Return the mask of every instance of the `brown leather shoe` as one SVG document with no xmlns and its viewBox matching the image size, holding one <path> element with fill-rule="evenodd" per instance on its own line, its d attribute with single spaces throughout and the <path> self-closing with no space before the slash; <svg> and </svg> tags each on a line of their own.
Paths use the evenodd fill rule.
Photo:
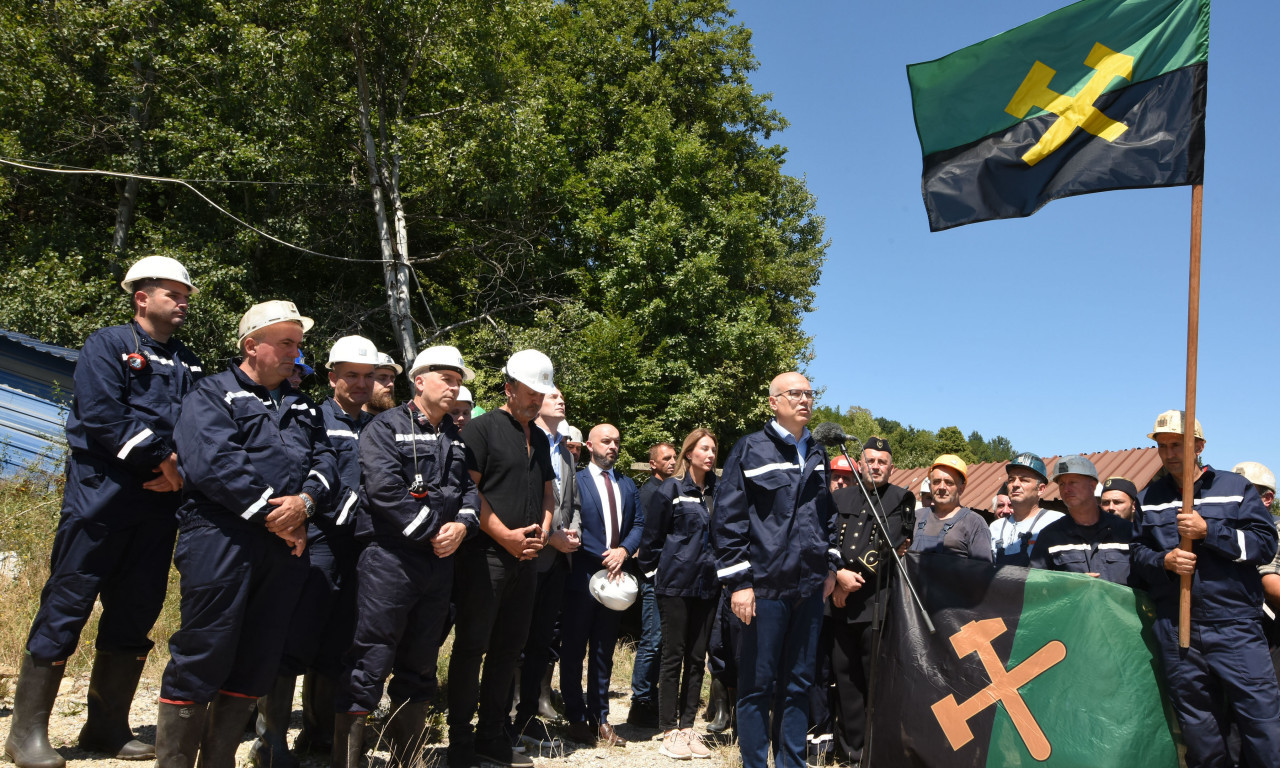
<svg viewBox="0 0 1280 768">
<path fill-rule="evenodd" d="M 566 735 L 569 741 L 594 747 L 596 745 L 597 737 L 595 731 L 586 721 L 571 723 L 568 727 Z"/>
<path fill-rule="evenodd" d="M 598 729 L 598 746 L 606 746 L 625 747 L 628 743 L 626 739 L 617 733 L 612 726 L 607 723 L 602 723 Z"/>
</svg>

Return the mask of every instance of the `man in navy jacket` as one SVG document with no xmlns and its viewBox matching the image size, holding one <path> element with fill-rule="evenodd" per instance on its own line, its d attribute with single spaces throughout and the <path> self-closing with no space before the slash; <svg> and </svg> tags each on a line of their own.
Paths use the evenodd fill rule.
<svg viewBox="0 0 1280 768">
<path fill-rule="evenodd" d="M 128 324 L 103 328 L 89 335 L 75 368 L 75 395 L 66 429 L 69 451 L 63 507 L 50 559 L 51 574 L 41 594 L 41 606 L 31 626 L 16 691 L 12 724 L 4 751 L 20 766 L 56 767 L 65 763 L 47 742 L 48 719 L 65 666 L 100 595 L 103 608 L 98 624 L 95 659 L 88 694 L 88 719 L 79 739 L 80 748 L 125 759 L 145 759 L 155 756 L 151 746 L 135 740 L 127 722 L 130 705 L 152 643 L 147 636 L 162 608 L 177 525 L 175 517 L 181 483 L 172 436 L 181 401 L 202 373 L 200 361 L 173 335 L 186 320 L 188 297 L 196 292 L 183 265 L 168 257 L 149 256 L 132 266 L 121 285 L 131 296 L 135 316 Z"/>
<path fill-rule="evenodd" d="M 562 622 L 561 683 L 571 740 L 592 745 L 625 746 L 627 742 L 608 723 L 608 686 L 612 671 L 612 660 L 618 632 L 620 613 L 606 608 L 590 595 L 588 583 L 592 575 L 603 568 L 614 578 L 619 577 L 640 546 L 645 521 L 635 482 L 614 468 L 620 449 L 620 434 L 613 425 L 599 424 L 590 431 L 587 443 L 592 462 L 576 474 L 582 521 L 581 548 L 574 557 L 567 587 Z M 582 662 L 589 649 L 586 702 L 581 687 Z"/>
<path fill-rule="evenodd" d="M 271 686 L 285 642 L 289 621 L 307 573 L 307 520 L 330 503 L 339 482 L 335 456 L 317 405 L 287 383 L 304 333 L 313 324 L 289 301 L 270 301 L 252 307 L 239 321 L 241 358 L 225 371 L 204 378 L 185 400 L 174 434 L 184 481 L 175 564 L 181 576 L 181 627 L 170 639 L 170 660 L 162 679 L 157 724 L 157 768 L 195 765 L 198 753 L 202 768 L 231 768 L 250 711 Z"/>
<path fill-rule="evenodd" d="M 1256 490 L 1244 477 L 1197 463 L 1193 469 L 1193 509 L 1184 513 L 1181 486 L 1183 467 L 1183 413 L 1169 410 L 1159 416 L 1150 437 L 1156 441 L 1164 470 L 1143 491 L 1131 549 L 1133 575 L 1145 581 L 1156 607 L 1155 633 L 1160 645 L 1169 694 L 1187 747 L 1187 768 L 1231 765 L 1227 749 L 1228 705 L 1240 730 L 1243 764 L 1275 766 L 1280 750 L 1280 689 L 1273 671 L 1261 623 L 1263 592 L 1257 567 L 1272 560 L 1277 550 L 1277 536 L 1269 513 Z M 1179 648 L 1178 623 L 1180 575 L 1192 575 L 1190 648 Z M 1194 447 L 1197 458 L 1205 446 L 1204 436 L 1198 419 L 1194 426 Z M 1178 548 L 1182 535 L 1193 541 L 1190 553 Z"/>
<path fill-rule="evenodd" d="M 732 612 L 743 625 L 739 662 L 737 729 L 744 768 L 766 768 L 771 739 L 777 768 L 804 767 L 809 713 L 809 690 L 814 683 L 818 641 L 825 598 L 832 593 L 842 558 L 832 536 L 825 450 L 812 439 L 807 427 L 815 396 L 805 376 L 792 371 L 775 377 L 770 385 L 768 402 L 776 417 L 761 431 L 742 437 L 729 454 L 718 489 L 712 532 L 719 577 L 729 594 Z M 780 701 L 781 710 L 770 717 L 774 699 Z"/>
</svg>

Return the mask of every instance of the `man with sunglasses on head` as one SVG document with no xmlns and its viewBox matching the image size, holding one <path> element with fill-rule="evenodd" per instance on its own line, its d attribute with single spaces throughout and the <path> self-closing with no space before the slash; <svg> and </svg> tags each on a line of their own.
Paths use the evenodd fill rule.
<svg viewBox="0 0 1280 768">
<path fill-rule="evenodd" d="M 410 373 L 415 393 L 411 401 L 378 414 L 362 431 L 359 446 L 363 485 L 362 502 L 356 521 L 356 539 L 365 545 L 358 564 L 356 628 L 339 687 L 332 766 L 359 767 L 366 716 L 379 705 L 386 679 L 394 672 L 390 686 L 391 711 L 382 737 L 389 742 L 397 764 L 413 765 L 421 748 L 429 707 L 436 694 L 436 668 L 440 639 L 448 615 L 454 572 L 454 555 L 463 541 L 478 531 L 479 496 L 466 464 L 466 452 L 450 413 L 462 383 L 475 377 L 454 346 L 433 346 L 417 355 Z"/>
<path fill-rule="evenodd" d="M 776 376 L 770 384 L 768 402 L 775 417 L 760 431 L 742 437 L 730 452 L 720 481 L 711 531 L 719 578 L 730 596 L 731 611 L 742 624 L 738 680 L 737 729 L 744 768 L 766 768 L 772 741 L 776 768 L 799 768 L 805 765 L 809 709 L 809 690 L 814 684 L 817 652 L 824 602 L 834 589 L 842 558 L 832 536 L 826 454 L 807 430 L 815 395 L 806 377 L 794 371 Z"/>
</svg>

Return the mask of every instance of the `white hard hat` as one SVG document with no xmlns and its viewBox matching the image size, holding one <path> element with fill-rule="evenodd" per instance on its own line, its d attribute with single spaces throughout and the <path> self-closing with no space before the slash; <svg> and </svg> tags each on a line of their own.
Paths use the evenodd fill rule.
<svg viewBox="0 0 1280 768">
<path fill-rule="evenodd" d="M 458 402 L 474 403 L 473 395 L 468 388 L 464 386 L 460 386 L 458 395 L 455 399 L 455 403 Z"/>
<path fill-rule="evenodd" d="M 1251 484 L 1265 488 L 1275 492 L 1276 488 L 1275 476 L 1271 470 L 1264 465 L 1257 462 L 1247 461 L 1236 464 L 1232 471 L 1245 477 Z"/>
<path fill-rule="evenodd" d="M 557 426 L 557 433 L 566 438 L 570 437 L 572 428 L 566 420 L 561 420 Z"/>
<path fill-rule="evenodd" d="M 145 279 L 161 279 L 170 280 L 184 284 L 190 289 L 192 297 L 199 291 L 192 283 L 187 270 L 181 263 L 170 257 L 153 255 L 142 258 L 131 266 L 120 285 L 127 292 L 132 293 L 131 285 L 137 281 Z"/>
<path fill-rule="evenodd" d="M 379 368 L 390 368 L 394 370 L 397 375 L 403 373 L 403 368 L 389 355 L 380 351 L 377 356 L 377 362 L 375 366 L 375 370 Z"/>
<path fill-rule="evenodd" d="M 328 368 L 333 369 L 336 364 L 342 362 L 373 365 L 377 364 L 379 354 L 373 342 L 365 337 L 354 335 L 340 338 L 331 347 L 327 363 Z"/>
<path fill-rule="evenodd" d="M 423 350 L 416 356 L 410 371 L 410 378 L 414 378 L 419 373 L 431 367 L 440 367 L 456 369 L 462 374 L 463 381 L 472 381 L 475 376 L 474 372 L 463 364 L 462 356 L 456 347 L 444 345 L 437 345 Z"/>
<path fill-rule="evenodd" d="M 929 479 L 927 476 L 922 480 L 921 491 L 923 493 L 931 493 L 931 484 Z"/>
<path fill-rule="evenodd" d="M 629 608 L 635 601 L 638 595 L 638 583 L 632 574 L 623 572 L 617 581 L 610 581 L 608 569 L 600 569 L 589 580 L 589 590 L 592 596 L 605 607 L 617 611 L 623 611 Z"/>
<path fill-rule="evenodd" d="M 553 378 L 553 366 L 551 360 L 542 352 L 532 349 L 525 349 L 517 352 L 510 357 L 504 369 L 504 374 L 508 377 L 524 384 L 536 392 L 543 394 L 551 394 L 555 389 Z"/>
<path fill-rule="evenodd" d="M 1175 410 L 1169 410 L 1161 413 L 1157 418 L 1152 432 L 1148 434 L 1149 438 L 1154 440 L 1157 434 L 1184 434 L 1183 419 L 1184 415 L 1183 411 Z M 1203 440 L 1205 439 L 1200 422 L 1196 419 L 1194 425 L 1194 437 Z"/>
<path fill-rule="evenodd" d="M 301 326 L 304 333 L 308 332 L 314 325 L 314 321 L 310 317 L 301 316 L 293 302 L 281 300 L 272 300 L 255 305 L 248 310 L 239 321 L 239 343 L 243 343 L 244 339 L 256 331 L 271 325 L 283 322 L 296 322 Z"/>
</svg>

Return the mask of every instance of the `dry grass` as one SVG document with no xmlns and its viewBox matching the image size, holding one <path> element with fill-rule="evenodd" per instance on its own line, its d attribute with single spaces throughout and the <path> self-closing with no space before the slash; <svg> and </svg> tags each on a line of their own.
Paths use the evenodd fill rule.
<svg viewBox="0 0 1280 768">
<path fill-rule="evenodd" d="M 62 504 L 63 476 L 39 471 L 28 471 L 0 482 L 0 551 L 17 553 L 18 573 L 12 578 L 0 575 L 0 661 L 0 665 L 14 670 L 19 666 L 29 630 L 40 604 L 40 594 L 49 575 L 49 560 Z M 180 624 L 176 570 L 171 567 L 168 592 L 163 610 L 151 634 L 156 645 L 143 675 L 158 678 L 168 660 L 167 640 Z M 67 674 L 72 675 L 88 674 L 92 665 L 100 604 L 96 605 L 81 634 L 77 650 L 68 661 Z"/>
</svg>

